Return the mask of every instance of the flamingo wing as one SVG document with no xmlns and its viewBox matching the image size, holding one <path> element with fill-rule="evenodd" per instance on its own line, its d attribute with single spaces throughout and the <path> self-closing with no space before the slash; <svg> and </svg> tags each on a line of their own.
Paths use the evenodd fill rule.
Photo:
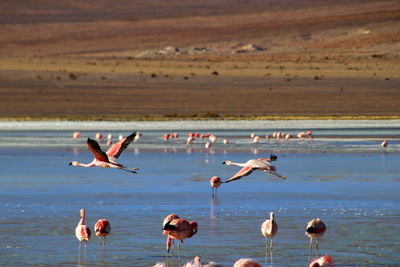
<svg viewBox="0 0 400 267">
<path fill-rule="evenodd" d="M 256 168 L 253 168 L 253 166 L 247 165 L 244 167 L 238 172 L 225 182 L 226 183 L 236 180 L 241 179 L 242 177 L 250 175 Z"/>
<path fill-rule="evenodd" d="M 286 179 L 286 176 L 281 175 L 274 171 L 268 171 L 269 173 L 277 177 L 282 179 Z"/>
<path fill-rule="evenodd" d="M 133 132 L 132 134 L 124 138 L 118 142 L 113 145 L 113 146 L 105 153 L 110 157 L 118 158 L 121 154 L 128 146 L 134 139 L 136 135 L 136 132 Z"/>
<path fill-rule="evenodd" d="M 95 140 L 88 138 L 87 141 L 87 145 L 89 149 L 94 155 L 95 158 L 100 161 L 109 162 L 109 161 L 108 157 L 106 153 L 102 151 L 99 145 Z"/>
</svg>

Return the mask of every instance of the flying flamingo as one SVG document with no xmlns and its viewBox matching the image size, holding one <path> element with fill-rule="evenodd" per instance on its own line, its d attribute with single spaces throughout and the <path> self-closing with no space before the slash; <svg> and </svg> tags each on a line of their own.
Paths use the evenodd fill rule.
<svg viewBox="0 0 400 267">
<path fill-rule="evenodd" d="M 319 258 L 314 259 L 313 262 L 310 263 L 309 267 L 334 267 L 334 263 L 333 262 L 332 257 L 326 254 L 326 255 Z"/>
<path fill-rule="evenodd" d="M 87 167 L 91 167 L 96 166 L 104 168 L 115 168 L 130 172 L 135 174 L 138 168 L 133 168 L 131 169 L 120 164 L 116 162 L 117 159 L 121 154 L 128 146 L 132 141 L 136 135 L 136 132 L 133 132 L 132 134 L 124 138 L 118 142 L 113 145 L 106 153 L 102 151 L 99 145 L 96 141 L 89 138 L 87 140 L 87 145 L 89 149 L 94 155 L 95 159 L 90 163 L 86 164 L 75 161 L 70 162 L 69 165 Z"/>
<path fill-rule="evenodd" d="M 183 243 L 183 239 L 189 238 L 196 234 L 198 229 L 198 223 L 193 221 L 189 222 L 184 219 L 180 218 L 176 219 L 173 219 L 166 222 L 163 227 L 163 234 L 166 235 L 171 236 L 171 238 L 177 239 L 181 241 L 181 243 Z M 169 251 L 170 244 L 168 241 L 170 242 L 171 240 L 172 239 L 168 238 L 167 245 L 167 251 Z M 178 241 L 178 245 L 179 259 L 180 257 L 180 244 Z"/>
<path fill-rule="evenodd" d="M 261 226 L 261 231 L 264 236 L 266 239 L 266 251 L 265 262 L 265 266 L 267 266 L 268 245 L 268 237 L 270 237 L 270 247 L 271 261 L 271 265 L 273 265 L 272 248 L 272 240 L 273 238 L 276 234 L 278 230 L 278 226 L 274 218 L 274 213 L 272 212 L 270 212 L 270 219 L 265 221 L 264 222 Z"/>
<path fill-rule="evenodd" d="M 101 237 L 103 237 L 103 246 L 105 252 L 105 241 L 106 237 L 110 232 L 111 229 L 109 221 L 106 219 L 99 219 L 96 223 L 94 227 L 95 234 L 99 237 L 99 246 L 101 249 Z"/>
<path fill-rule="evenodd" d="M 251 259 L 245 258 L 247 259 L 243 258 L 235 262 L 233 267 L 263 267 L 256 261 Z"/>
<path fill-rule="evenodd" d="M 237 163 L 229 161 L 224 161 L 223 164 L 230 165 L 234 165 L 238 166 L 243 167 L 242 169 L 225 182 L 226 183 L 236 180 L 241 179 L 242 177 L 250 175 L 253 171 L 257 170 L 269 172 L 271 174 L 282 179 L 286 179 L 286 177 L 281 175 L 276 172 L 276 170 L 275 166 L 270 166 L 270 162 L 277 160 L 277 156 L 272 154 L 271 153 L 270 158 L 266 159 L 260 158 L 262 159 L 252 159 L 248 161 L 245 163 Z"/>
<path fill-rule="evenodd" d="M 321 218 L 317 218 L 312 220 L 307 224 L 306 229 L 305 235 L 306 235 L 311 238 L 310 239 L 309 252 L 309 257 L 308 261 L 310 261 L 312 244 L 312 238 L 317 238 L 316 247 L 316 256 L 318 259 L 318 250 L 319 238 L 322 237 L 326 230 L 326 225 L 319 219 Z"/>
<path fill-rule="evenodd" d="M 218 176 L 214 176 L 210 179 L 210 183 L 212 188 L 212 196 L 215 197 L 216 197 L 217 190 L 220 186 L 221 184 L 221 180 Z"/>
<path fill-rule="evenodd" d="M 85 211 L 84 209 L 80 209 L 80 220 L 75 230 L 75 234 L 77 238 L 79 241 L 79 253 L 81 249 L 81 242 L 84 241 L 85 243 L 85 255 L 86 253 L 87 241 L 89 241 L 90 240 L 91 232 L 89 228 L 84 223 Z"/>
</svg>

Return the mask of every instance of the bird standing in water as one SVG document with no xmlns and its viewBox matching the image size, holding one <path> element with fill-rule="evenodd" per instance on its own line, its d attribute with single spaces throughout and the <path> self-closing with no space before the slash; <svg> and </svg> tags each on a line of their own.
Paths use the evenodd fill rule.
<svg viewBox="0 0 400 267">
<path fill-rule="evenodd" d="M 103 237 L 103 245 L 104 253 L 106 249 L 105 246 L 106 246 L 105 243 L 106 236 L 110 234 L 110 231 L 111 229 L 109 221 L 106 219 L 99 219 L 96 223 L 94 227 L 95 234 L 98 238 L 99 236 L 99 248 L 101 248 L 101 237 Z"/>
<path fill-rule="evenodd" d="M 309 257 L 308 262 L 310 262 L 311 253 L 312 243 L 312 239 L 315 238 L 317 239 L 316 244 L 316 256 L 318 259 L 318 250 L 319 238 L 323 236 L 326 230 L 326 226 L 320 219 L 319 217 L 308 222 L 306 229 L 305 235 L 306 235 L 311 238 L 310 239 L 309 252 Z"/>
<path fill-rule="evenodd" d="M 90 163 L 86 164 L 75 161 L 70 162 L 69 165 L 75 166 L 90 167 L 96 166 L 104 168 L 115 168 L 123 170 L 128 172 L 135 173 L 138 168 L 129 168 L 121 164 L 117 163 L 117 159 L 121 154 L 128 146 L 132 142 L 136 135 L 136 132 L 133 132 L 132 134 L 116 143 L 106 152 L 102 151 L 99 145 L 95 140 L 88 138 L 87 141 L 87 145 L 89 149 L 94 155 L 94 160 Z"/>
<path fill-rule="evenodd" d="M 173 219 L 169 220 L 164 224 L 163 229 L 163 233 L 164 235 L 168 235 L 167 247 L 167 251 L 169 251 L 170 246 L 171 238 L 179 240 L 183 243 L 183 239 L 189 238 L 196 234 L 198 230 L 198 225 L 197 223 L 193 221 L 189 222 L 184 219 L 180 218 L 176 218 L 178 219 Z M 178 240 L 178 246 L 179 260 L 180 258 L 180 244 Z"/>
<path fill-rule="evenodd" d="M 82 209 L 80 211 L 80 220 L 75 230 L 75 234 L 77 238 L 79 241 L 79 253 L 80 255 L 81 245 L 82 241 L 85 242 L 85 255 L 86 253 L 87 241 L 89 241 L 90 240 L 91 232 L 89 228 L 84 223 L 85 215 L 85 211 L 86 210 Z"/>
<path fill-rule="evenodd" d="M 274 218 L 274 213 L 272 212 L 270 212 L 270 219 L 265 221 L 264 222 L 261 226 L 261 231 L 264 236 L 266 239 L 266 251 L 265 262 L 265 266 L 267 266 L 268 245 L 268 238 L 270 238 L 270 247 L 271 261 L 271 265 L 273 265 L 272 246 L 272 240 L 273 238 L 276 234 L 278 230 L 278 226 Z"/>
<path fill-rule="evenodd" d="M 214 176 L 210 179 L 210 183 L 212 188 L 212 194 L 213 198 L 216 197 L 217 190 L 220 186 L 221 184 L 221 180 L 218 176 Z"/>
</svg>

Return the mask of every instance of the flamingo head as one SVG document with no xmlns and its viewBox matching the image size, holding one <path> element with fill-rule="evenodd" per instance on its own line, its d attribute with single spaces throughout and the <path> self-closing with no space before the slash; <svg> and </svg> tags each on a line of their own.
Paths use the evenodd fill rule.
<svg viewBox="0 0 400 267">
<path fill-rule="evenodd" d="M 197 222 L 193 221 L 189 223 L 192 228 L 193 231 L 192 236 L 197 233 L 198 229 L 198 225 Z"/>
<path fill-rule="evenodd" d="M 227 160 L 222 163 L 223 164 L 230 165 L 233 163 L 231 161 Z"/>
<path fill-rule="evenodd" d="M 274 212 L 270 212 L 270 220 L 273 221 L 274 219 Z"/>
<path fill-rule="evenodd" d="M 76 161 L 71 161 L 69 164 L 69 166 L 77 166 L 78 162 Z"/>
<path fill-rule="evenodd" d="M 80 209 L 80 216 L 82 219 L 85 215 L 85 210 L 84 209 Z"/>
<path fill-rule="evenodd" d="M 278 157 L 276 155 L 272 154 L 271 154 L 269 159 L 271 160 L 269 161 L 276 161 Z"/>
</svg>

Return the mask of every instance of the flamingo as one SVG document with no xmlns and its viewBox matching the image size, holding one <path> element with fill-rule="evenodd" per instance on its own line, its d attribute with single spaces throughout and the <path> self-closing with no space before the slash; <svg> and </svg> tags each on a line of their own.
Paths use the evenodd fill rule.
<svg viewBox="0 0 400 267">
<path fill-rule="evenodd" d="M 212 188 L 212 193 L 213 191 L 212 196 L 214 197 L 216 196 L 217 190 L 220 186 L 221 184 L 221 180 L 218 176 L 214 176 L 210 179 L 210 183 Z"/>
<path fill-rule="evenodd" d="M 134 139 L 134 143 L 135 143 L 142 137 L 142 133 L 138 132 L 135 137 Z"/>
<path fill-rule="evenodd" d="M 226 139 L 223 139 L 223 144 L 228 144 L 229 143 L 229 139 L 228 138 L 224 138 Z"/>
<path fill-rule="evenodd" d="M 97 237 L 99 237 L 99 247 L 101 247 L 101 237 L 103 237 L 103 245 L 105 251 L 105 241 L 106 237 L 110 232 L 111 229 L 109 221 L 106 219 L 99 219 L 94 226 L 94 230 Z"/>
<path fill-rule="evenodd" d="M 185 221 L 187 220 L 180 218 L 169 220 L 164 224 L 163 229 L 163 234 L 168 236 L 169 237 L 179 240 L 183 243 L 183 239 L 189 238 L 196 234 L 198 230 L 198 226 L 197 222 L 191 221 L 192 222 Z M 168 238 L 167 245 L 167 251 L 169 251 L 170 243 L 168 243 L 172 239 Z M 180 257 L 180 244 L 178 241 L 178 245 L 179 259 Z"/>
<path fill-rule="evenodd" d="M 309 267 L 334 267 L 334 263 L 333 262 L 332 257 L 326 254 L 326 255 L 319 258 L 314 259 L 313 262 L 310 263 Z"/>
<path fill-rule="evenodd" d="M 388 143 L 385 139 L 383 142 L 382 140 L 381 146 L 385 148 L 387 147 Z"/>
<path fill-rule="evenodd" d="M 80 220 L 75 230 L 75 234 L 77 238 L 79 241 L 79 250 L 80 252 L 82 240 L 83 241 L 85 242 L 85 255 L 86 253 L 87 241 L 89 241 L 90 240 L 91 232 L 89 228 L 89 227 L 84 224 L 85 211 L 84 209 L 80 209 Z"/>
<path fill-rule="evenodd" d="M 101 133 L 96 133 L 96 134 L 95 138 L 99 140 L 103 140 L 104 139 Z"/>
<path fill-rule="evenodd" d="M 248 161 L 245 163 L 237 163 L 229 161 L 224 161 L 223 164 L 230 165 L 234 165 L 238 166 L 243 167 L 242 169 L 225 182 L 226 183 L 236 180 L 241 179 L 242 177 L 250 175 L 254 170 L 266 171 L 273 175 L 282 179 L 286 179 L 286 177 L 281 175 L 276 172 L 276 170 L 275 166 L 270 166 L 270 162 L 277 160 L 277 156 L 272 154 L 271 153 L 270 158 L 266 159 L 261 158 L 259 159 L 252 159 Z"/>
<path fill-rule="evenodd" d="M 212 143 L 208 142 L 205 143 L 205 148 L 208 149 L 210 149 L 212 145 Z"/>
<path fill-rule="evenodd" d="M 165 225 L 169 222 L 173 220 L 181 218 L 178 215 L 174 214 L 170 214 L 164 218 L 163 223 L 163 228 L 164 230 Z M 171 243 L 172 239 L 176 239 L 172 236 L 168 235 L 167 241 L 166 244 L 167 252 L 169 252 L 171 245 Z M 165 233 L 167 232 L 163 231 L 163 234 L 167 234 Z"/>
<path fill-rule="evenodd" d="M 90 163 L 86 164 L 75 161 L 70 162 L 69 165 L 75 166 L 90 167 L 96 166 L 104 168 L 115 168 L 119 169 L 133 173 L 137 172 L 134 170 L 140 170 L 137 168 L 133 168 L 131 169 L 123 165 L 116 162 L 117 159 L 121 154 L 128 146 L 132 141 L 136 135 L 136 132 L 133 132 L 132 134 L 116 143 L 109 149 L 106 153 L 102 151 L 99 145 L 95 140 L 88 138 L 87 141 L 87 145 L 89 149 L 94 155 L 95 159 Z"/>
<path fill-rule="evenodd" d="M 74 139 L 78 139 L 80 136 L 80 132 L 78 131 L 73 133 L 73 137 Z"/>
<path fill-rule="evenodd" d="M 266 251 L 265 262 L 265 266 L 267 266 L 268 245 L 268 237 L 270 237 L 270 247 L 271 261 L 271 265 L 273 265 L 272 248 L 272 240 L 273 238 L 276 234 L 278 230 L 278 226 L 274 218 L 274 213 L 272 212 L 270 212 L 270 219 L 263 222 L 263 223 L 261 226 L 261 231 L 262 233 L 266 239 Z"/>
<path fill-rule="evenodd" d="M 316 256 L 318 259 L 318 250 L 319 238 L 323 236 L 326 230 L 326 225 L 319 219 L 321 218 L 317 218 L 310 221 L 309 221 L 306 227 L 306 230 L 305 235 L 306 235 L 311 238 L 310 239 L 309 252 L 309 257 L 308 261 L 310 261 L 311 252 L 312 244 L 312 238 L 317 238 L 316 247 Z"/>
<path fill-rule="evenodd" d="M 242 258 L 235 262 L 233 267 L 262 267 L 258 262 L 252 259 L 246 258 Z"/>
</svg>

